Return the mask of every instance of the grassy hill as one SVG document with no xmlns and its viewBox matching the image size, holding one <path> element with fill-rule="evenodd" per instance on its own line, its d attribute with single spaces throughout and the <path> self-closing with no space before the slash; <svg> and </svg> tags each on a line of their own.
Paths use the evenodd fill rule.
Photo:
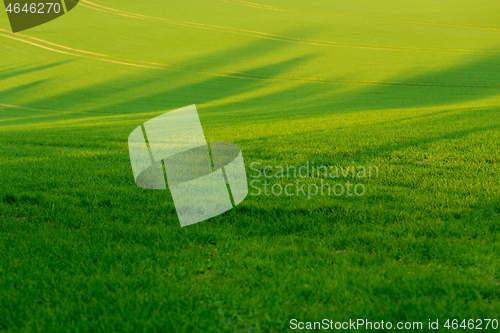
<svg viewBox="0 0 500 333">
<path fill-rule="evenodd" d="M 307 321 L 363 319 L 394 322 L 440 320 L 441 329 L 446 319 L 496 319 L 500 310 L 500 41 L 499 3 L 493 0 L 423 1 L 354 1 L 244 0 L 141 1 L 83 1 L 71 12 L 51 22 L 13 35 L 6 14 L 0 16 L 0 332 L 280 332 L 290 330 L 290 320 Z M 350 181 L 364 184 L 366 195 L 254 195 L 254 188 L 237 208 L 204 222 L 181 229 L 169 191 L 142 190 L 134 184 L 126 140 L 133 129 L 157 115 L 196 103 L 207 141 L 236 142 L 242 149 L 249 177 L 265 167 L 314 165 L 332 167 L 377 166 L 379 177 L 325 179 L 332 185 Z M 302 179 L 268 179 L 269 185 L 294 183 L 320 184 L 321 176 Z"/>
</svg>

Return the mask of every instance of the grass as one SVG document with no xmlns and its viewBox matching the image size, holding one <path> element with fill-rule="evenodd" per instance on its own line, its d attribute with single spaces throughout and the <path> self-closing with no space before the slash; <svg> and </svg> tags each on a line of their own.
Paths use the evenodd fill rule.
<svg viewBox="0 0 500 333">
<path fill-rule="evenodd" d="M 375 321 L 423 321 L 441 319 L 497 318 L 500 308 L 500 180 L 500 44 L 497 1 L 459 0 L 452 7 L 443 1 L 373 1 L 312 2 L 269 0 L 250 3 L 236 0 L 161 2 L 85 1 L 60 19 L 15 35 L 8 32 L 7 15 L 0 16 L 0 132 L 0 332 L 278 332 L 290 330 L 290 318 L 306 321 L 364 319 Z M 361 180 L 368 190 L 365 196 L 249 196 L 239 206 L 224 215 L 181 229 L 169 191 L 142 190 L 134 185 L 126 141 L 132 129 L 159 114 L 195 103 L 208 141 L 234 142 L 241 147 L 249 176 L 251 163 L 301 166 L 308 162 L 328 166 L 378 166 L 380 177 Z M 285 184 L 291 180 L 275 179 L 271 183 Z"/>
</svg>

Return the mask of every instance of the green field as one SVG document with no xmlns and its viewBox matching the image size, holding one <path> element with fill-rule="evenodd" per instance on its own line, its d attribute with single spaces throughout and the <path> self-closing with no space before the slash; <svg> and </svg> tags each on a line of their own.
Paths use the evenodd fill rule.
<svg viewBox="0 0 500 333">
<path fill-rule="evenodd" d="M 2 6 L 0 23 L 0 332 L 291 332 L 289 321 L 356 320 L 424 322 L 439 320 L 442 332 L 445 319 L 500 319 L 500 4 L 497 0 L 415 1 L 240 0 L 144 1 L 93 0 L 81 2 L 72 12 L 39 27 L 13 34 Z M 377 166 L 379 176 L 360 180 L 367 189 L 363 196 L 257 196 L 251 194 L 232 211 L 181 229 L 170 192 L 141 189 L 134 184 L 127 143 L 129 133 L 150 118 L 196 103 L 207 141 L 237 143 L 242 150 L 250 182 L 253 162 L 260 167 L 284 165 Z M 283 185 L 296 179 L 269 179 L 270 183 Z M 321 177 L 303 179 L 306 184 L 317 184 Z M 343 175 L 329 183 L 345 182 Z"/>
</svg>

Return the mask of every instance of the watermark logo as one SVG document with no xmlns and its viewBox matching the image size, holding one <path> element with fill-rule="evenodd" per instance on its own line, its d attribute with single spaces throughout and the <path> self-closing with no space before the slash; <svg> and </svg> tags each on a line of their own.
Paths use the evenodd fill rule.
<svg viewBox="0 0 500 333">
<path fill-rule="evenodd" d="M 79 0 L 30 0 L 26 1 L 12 0 L 4 0 L 6 10 L 11 26 L 13 33 L 18 32 L 35 27 L 55 19 L 63 15 L 71 10 L 78 4 Z"/>
<path fill-rule="evenodd" d="M 149 189 L 166 189 L 167 184 L 171 192 L 181 226 L 185 226 L 203 221 L 226 212 L 244 200 L 248 193 L 248 186 L 243 157 L 240 148 L 236 144 L 230 143 L 218 142 L 207 144 L 195 104 L 183 108 L 168 112 L 146 122 L 132 131 L 128 139 L 130 158 L 135 181 L 138 187 Z"/>
</svg>

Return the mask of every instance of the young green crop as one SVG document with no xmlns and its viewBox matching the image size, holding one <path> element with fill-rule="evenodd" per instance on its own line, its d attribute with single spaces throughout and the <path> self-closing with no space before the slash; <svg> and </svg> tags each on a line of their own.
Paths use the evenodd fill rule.
<svg viewBox="0 0 500 333">
<path fill-rule="evenodd" d="M 434 321 L 497 318 L 499 312 L 500 232 L 500 71 L 499 4 L 492 0 L 477 1 L 461 0 L 452 7 L 444 1 L 410 2 L 261 0 L 257 3 L 229 0 L 179 2 L 151 1 L 145 2 L 97 1 L 82 2 L 65 17 L 19 34 L 9 34 L 7 17 L 0 18 L 0 329 L 7 332 L 144 331 L 171 332 L 281 332 L 290 329 L 290 320 L 306 321 L 365 319 L 376 321 Z M 196 103 L 208 142 L 234 142 L 241 147 L 247 168 L 256 161 L 261 167 L 283 165 L 378 166 L 379 176 L 363 179 L 367 194 L 360 196 L 249 196 L 238 206 L 224 215 L 181 229 L 169 191 L 140 190 L 134 183 L 126 142 L 131 130 L 159 114 Z M 270 184 L 287 184 L 288 179 L 269 179 Z"/>
</svg>

